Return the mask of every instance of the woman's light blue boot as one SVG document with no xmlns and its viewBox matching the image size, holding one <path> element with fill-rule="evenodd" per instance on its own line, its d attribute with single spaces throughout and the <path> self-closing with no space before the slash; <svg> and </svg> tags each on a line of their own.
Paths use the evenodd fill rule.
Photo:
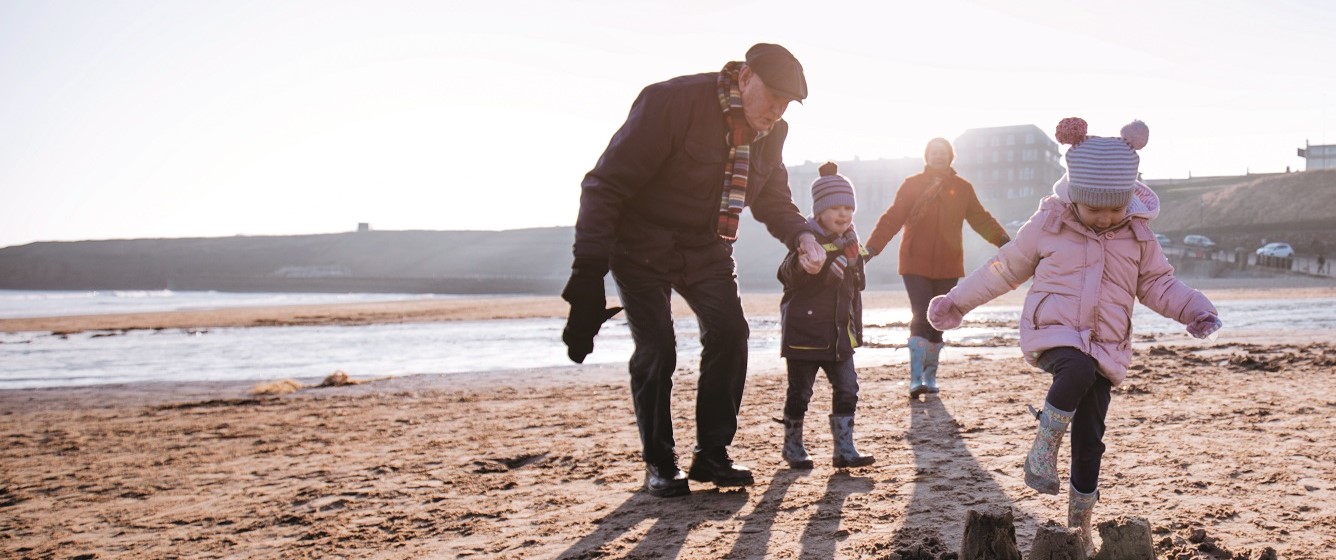
<svg viewBox="0 0 1336 560">
<path fill-rule="evenodd" d="M 923 382 L 927 393 L 934 394 L 940 392 L 936 382 L 936 377 L 938 369 L 940 353 L 944 346 L 943 342 L 929 343 L 925 353 L 923 365 Z"/>
<path fill-rule="evenodd" d="M 910 354 L 910 372 L 911 376 L 909 390 L 910 398 L 915 398 L 928 391 L 927 387 L 924 383 L 924 365 L 930 343 L 926 338 L 915 336 L 909 338 L 908 343 Z"/>
</svg>

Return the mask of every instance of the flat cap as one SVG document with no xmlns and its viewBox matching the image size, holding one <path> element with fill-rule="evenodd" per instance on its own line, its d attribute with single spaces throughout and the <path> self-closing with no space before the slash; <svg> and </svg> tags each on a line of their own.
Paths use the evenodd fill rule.
<svg viewBox="0 0 1336 560">
<path fill-rule="evenodd" d="M 750 48 L 746 54 L 746 63 L 762 80 L 770 89 L 801 102 L 809 95 L 802 65 L 786 48 L 777 44 L 759 43 Z"/>
</svg>

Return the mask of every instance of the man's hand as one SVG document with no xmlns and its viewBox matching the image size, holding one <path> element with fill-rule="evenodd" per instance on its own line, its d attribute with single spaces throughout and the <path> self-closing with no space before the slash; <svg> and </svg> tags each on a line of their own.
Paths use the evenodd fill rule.
<svg viewBox="0 0 1336 560">
<path fill-rule="evenodd" d="M 826 252 L 811 233 L 804 233 L 799 236 L 800 263 L 809 274 L 816 274 L 820 272 L 826 260 Z"/>
<path fill-rule="evenodd" d="M 577 363 L 582 363 L 586 356 L 593 351 L 593 340 L 603 323 L 622 310 L 621 307 L 605 308 L 606 301 L 603 284 L 603 278 L 607 271 L 606 261 L 601 261 L 594 259 L 577 259 L 570 278 L 561 297 L 571 305 L 567 323 L 563 331 L 562 339 L 568 348 L 568 358 Z"/>
</svg>

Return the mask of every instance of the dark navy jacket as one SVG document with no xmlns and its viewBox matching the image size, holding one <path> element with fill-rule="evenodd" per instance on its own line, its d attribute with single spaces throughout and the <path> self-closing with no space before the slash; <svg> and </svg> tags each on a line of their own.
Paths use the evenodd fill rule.
<svg viewBox="0 0 1336 560">
<path fill-rule="evenodd" d="M 690 282 L 717 272 L 719 266 L 733 267 L 732 244 L 718 237 L 717 225 L 729 149 L 726 138 L 727 128 L 716 92 L 717 72 L 678 77 L 646 87 L 635 101 L 626 120 L 582 183 L 581 205 L 575 233 L 574 256 L 580 258 L 609 258 L 614 270 L 631 263 L 669 279 Z M 789 125 L 781 119 L 767 136 L 752 144 L 746 204 L 754 217 L 766 225 L 770 233 L 792 249 L 800 233 L 811 230 L 793 202 L 781 153 Z"/>
</svg>

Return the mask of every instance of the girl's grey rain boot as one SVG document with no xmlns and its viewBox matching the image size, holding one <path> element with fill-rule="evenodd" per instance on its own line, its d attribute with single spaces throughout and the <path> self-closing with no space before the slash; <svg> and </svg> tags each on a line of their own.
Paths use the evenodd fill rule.
<svg viewBox="0 0 1336 560">
<path fill-rule="evenodd" d="M 909 338 L 907 345 L 910 353 L 910 380 L 909 393 L 912 399 L 928 391 L 924 382 L 924 363 L 927 351 L 930 344 L 926 338 L 914 336 Z"/>
<path fill-rule="evenodd" d="M 1074 412 L 1061 411 L 1045 401 L 1043 412 L 1037 414 L 1039 421 L 1038 431 L 1024 464 L 1025 483 L 1040 493 L 1054 495 L 1058 494 L 1060 487 L 1056 466 L 1057 457 L 1062 439 L 1072 419 Z"/>
<path fill-rule="evenodd" d="M 944 342 L 931 343 L 930 341 L 924 355 L 923 366 L 923 380 L 926 392 L 930 394 L 935 394 L 940 392 L 936 382 L 936 377 L 938 369 L 940 353 L 944 346 Z"/>
<path fill-rule="evenodd" d="M 1082 544 L 1088 557 L 1093 557 L 1094 553 L 1093 535 L 1091 533 L 1091 525 L 1093 508 L 1098 499 L 1098 489 L 1088 494 L 1080 492 L 1069 484 L 1069 504 L 1068 527 L 1080 528 Z"/>
<path fill-rule="evenodd" d="M 830 419 L 831 428 L 834 444 L 833 465 L 837 468 L 859 467 L 871 465 L 875 462 L 875 456 L 862 454 L 856 449 L 853 438 L 854 415 L 837 415 L 831 414 Z"/>
<path fill-rule="evenodd" d="M 784 442 L 782 450 L 782 457 L 792 469 L 812 469 L 814 465 L 805 447 L 803 439 L 803 418 L 784 417 Z"/>
</svg>

